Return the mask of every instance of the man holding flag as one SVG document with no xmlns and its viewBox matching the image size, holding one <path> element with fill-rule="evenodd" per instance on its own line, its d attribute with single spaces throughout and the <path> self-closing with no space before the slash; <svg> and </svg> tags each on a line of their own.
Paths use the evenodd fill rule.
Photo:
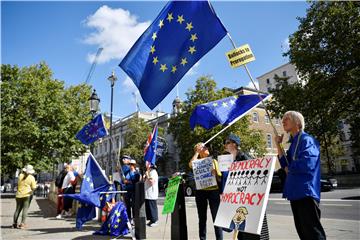
<svg viewBox="0 0 360 240">
<path fill-rule="evenodd" d="M 146 172 L 144 176 L 145 186 L 145 198 L 146 216 L 149 221 L 147 225 L 151 227 L 154 227 L 158 225 L 158 214 L 157 201 L 159 192 L 158 187 L 158 174 L 156 168 L 156 158 L 157 140 L 158 128 L 157 123 L 154 128 L 147 141 L 146 146 L 144 150 L 144 158 L 146 162 Z"/>
</svg>

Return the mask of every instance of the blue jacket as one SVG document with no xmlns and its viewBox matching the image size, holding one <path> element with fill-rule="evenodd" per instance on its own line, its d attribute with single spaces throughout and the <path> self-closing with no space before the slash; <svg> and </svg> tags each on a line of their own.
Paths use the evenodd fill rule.
<svg viewBox="0 0 360 240">
<path fill-rule="evenodd" d="M 126 185 L 125 183 L 125 190 L 128 191 L 135 191 L 135 185 L 140 179 L 140 175 L 138 171 L 133 171 L 132 173 L 131 169 L 125 176 L 125 179 L 129 181 Z"/>
<path fill-rule="evenodd" d="M 308 134 L 302 131 L 293 137 L 291 144 L 287 153 L 288 164 L 284 156 L 279 159 L 282 168 L 288 167 L 288 173 L 283 191 L 283 197 L 291 201 L 301 199 L 305 197 L 312 197 L 319 203 L 320 201 L 320 149 L 318 141 Z M 294 156 L 296 147 L 298 145 L 296 153 L 296 157 Z M 299 135 L 300 138 L 298 142 Z"/>
</svg>

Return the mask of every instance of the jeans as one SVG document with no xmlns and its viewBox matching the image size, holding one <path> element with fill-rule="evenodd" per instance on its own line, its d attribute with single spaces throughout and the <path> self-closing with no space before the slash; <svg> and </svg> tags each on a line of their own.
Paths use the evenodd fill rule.
<svg viewBox="0 0 360 240">
<path fill-rule="evenodd" d="M 13 223 L 16 224 L 17 224 L 20 213 L 22 210 L 22 218 L 21 223 L 25 224 L 26 219 L 28 210 L 30 203 L 30 197 L 26 197 L 22 198 L 16 198 L 16 209 L 13 218 Z"/>
<path fill-rule="evenodd" d="M 130 191 L 128 190 L 124 197 L 126 208 L 127 214 L 130 221 L 133 217 L 134 218 L 135 197 L 135 193 L 134 191 Z"/>
<path fill-rule="evenodd" d="M 199 236 L 200 240 L 205 240 L 206 238 L 206 232 L 207 212 L 207 208 L 208 204 L 209 204 L 213 222 L 215 221 L 216 216 L 220 202 L 220 199 L 219 190 L 197 190 L 195 194 L 195 198 L 197 207 L 199 222 Z M 223 239 L 223 235 L 222 228 L 220 227 L 214 226 L 215 234 L 217 240 L 221 240 Z"/>
<path fill-rule="evenodd" d="M 154 223 L 158 221 L 158 215 L 157 200 L 145 199 L 145 203 L 146 213 L 147 220 L 150 220 L 150 223 Z"/>
</svg>

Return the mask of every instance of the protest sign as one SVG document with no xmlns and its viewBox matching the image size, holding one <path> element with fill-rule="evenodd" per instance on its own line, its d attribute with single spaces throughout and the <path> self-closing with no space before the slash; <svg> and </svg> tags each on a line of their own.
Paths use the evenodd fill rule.
<svg viewBox="0 0 360 240">
<path fill-rule="evenodd" d="M 229 169 L 233 161 L 233 155 L 229 154 L 225 155 L 219 155 L 217 159 L 218 160 L 219 168 L 220 171 L 229 171 Z"/>
<path fill-rule="evenodd" d="M 250 160 L 233 162 L 230 167 L 223 194 L 221 196 L 221 200 L 214 225 L 255 234 L 260 234 L 264 216 L 268 200 L 276 158 L 274 157 L 266 157 Z"/>
<path fill-rule="evenodd" d="M 182 178 L 179 176 L 169 179 L 168 186 L 166 189 L 166 196 L 164 201 L 164 205 L 163 209 L 162 214 L 166 214 L 171 213 L 174 211 L 175 204 L 180 183 Z"/>
<path fill-rule="evenodd" d="M 226 55 L 230 64 L 232 68 L 235 68 L 248 63 L 255 60 L 255 57 L 252 52 L 249 45 L 247 44 L 244 45 L 238 48 L 232 50 L 226 53 Z"/>
<path fill-rule="evenodd" d="M 192 161 L 192 166 L 196 185 L 196 189 L 198 190 L 206 188 L 213 186 L 217 186 L 216 178 L 211 172 L 213 168 L 213 161 L 212 157 L 208 157 L 206 158 Z"/>
</svg>

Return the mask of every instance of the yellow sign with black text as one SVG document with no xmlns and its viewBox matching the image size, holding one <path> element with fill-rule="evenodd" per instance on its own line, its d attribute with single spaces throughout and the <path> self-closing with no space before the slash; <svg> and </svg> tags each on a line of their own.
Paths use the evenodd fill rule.
<svg viewBox="0 0 360 240">
<path fill-rule="evenodd" d="M 247 44 L 244 45 L 236 49 L 230 51 L 226 53 L 226 55 L 230 64 L 232 68 L 235 68 L 253 61 L 255 60 L 255 57 L 252 52 L 249 45 Z"/>
</svg>

